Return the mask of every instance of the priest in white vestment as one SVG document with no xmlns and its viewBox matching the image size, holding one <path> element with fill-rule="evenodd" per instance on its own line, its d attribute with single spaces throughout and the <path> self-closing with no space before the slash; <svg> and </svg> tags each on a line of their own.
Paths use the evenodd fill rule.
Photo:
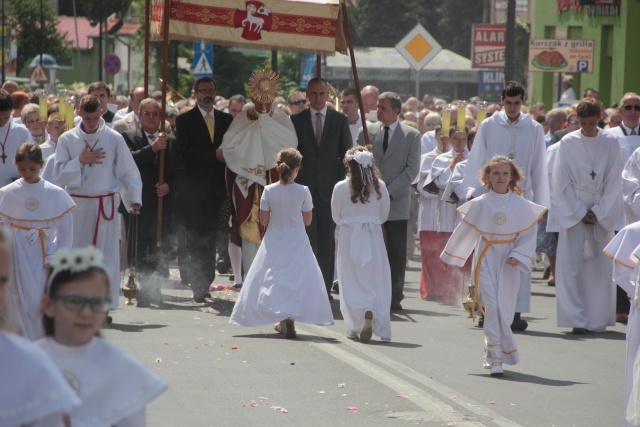
<svg viewBox="0 0 640 427">
<path fill-rule="evenodd" d="M 73 211 L 73 248 L 82 248 L 92 244 L 103 252 L 106 270 L 109 274 L 112 307 L 118 307 L 120 285 L 120 227 L 116 216 L 121 196 L 125 207 L 128 211 L 140 209 L 141 203 L 142 183 L 139 171 L 129 149 L 121 135 L 106 126 L 101 116 L 100 102 L 95 95 L 86 95 L 80 102 L 80 113 L 81 121 L 76 127 L 60 136 L 55 154 L 54 179 L 60 185 L 71 195 L 78 208 Z"/>
<path fill-rule="evenodd" d="M 258 97 L 254 95 L 251 104 L 247 104 L 241 113 L 236 116 L 225 134 L 220 148 L 227 166 L 227 187 L 233 204 L 231 242 L 242 247 L 243 271 L 248 272 L 264 235 L 258 220 L 259 203 L 265 186 L 278 181 L 279 177 L 275 165 L 276 153 L 285 148 L 296 148 L 298 144 L 296 133 L 290 118 L 278 108 L 274 108 L 271 102 L 260 102 Z"/>
<path fill-rule="evenodd" d="M 495 113 L 480 124 L 469 156 L 465 178 L 462 185 L 467 190 L 466 199 L 477 197 L 485 192 L 478 178 L 478 173 L 484 164 L 495 155 L 503 155 L 513 159 L 524 174 L 524 180 L 519 184 L 526 199 L 547 208 L 550 206 L 548 177 L 546 163 L 546 147 L 543 127 L 527 114 L 523 114 L 520 110 L 525 100 L 524 88 L 519 83 L 511 81 L 504 88 L 501 99 L 505 109 Z M 514 324 L 515 330 L 524 330 L 528 326 L 525 320 L 519 320 L 519 313 L 530 311 L 531 280 L 531 272 L 522 271 L 516 317 Z"/>
<path fill-rule="evenodd" d="M 591 99 L 585 99 L 578 104 L 577 111 L 581 128 L 565 136 L 560 143 L 554 164 L 553 181 L 560 231 L 557 255 L 560 261 L 556 266 L 557 326 L 573 328 L 571 333 L 604 332 L 607 326 L 615 326 L 614 289 L 611 285 L 612 264 L 602 251 L 612 237 L 622 209 L 622 177 L 621 150 L 616 137 L 596 127 L 601 111 L 600 103 Z"/>
</svg>

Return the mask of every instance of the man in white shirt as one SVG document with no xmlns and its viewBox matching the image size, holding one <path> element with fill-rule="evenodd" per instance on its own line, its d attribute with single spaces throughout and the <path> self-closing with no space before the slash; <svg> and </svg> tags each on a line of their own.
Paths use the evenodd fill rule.
<svg viewBox="0 0 640 427">
<path fill-rule="evenodd" d="M 362 129 L 362 122 L 358 102 L 356 89 L 352 87 L 349 87 L 343 90 L 340 103 L 342 111 L 346 116 L 349 124 L 349 127 L 354 145 L 357 145 L 357 138 L 359 130 Z"/>
</svg>

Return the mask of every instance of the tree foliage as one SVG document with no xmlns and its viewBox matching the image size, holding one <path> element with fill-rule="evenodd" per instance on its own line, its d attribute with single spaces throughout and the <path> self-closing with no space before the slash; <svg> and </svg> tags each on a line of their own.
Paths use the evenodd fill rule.
<svg viewBox="0 0 640 427">
<path fill-rule="evenodd" d="M 132 0 L 75 0 L 76 6 L 76 14 L 79 16 L 85 16 L 91 21 L 92 25 L 97 25 L 102 19 L 103 21 L 110 15 L 118 12 L 124 15 L 130 7 Z M 73 0 L 59 0 L 59 14 L 62 15 L 73 16 Z"/>
<path fill-rule="evenodd" d="M 476 23 L 481 23 L 483 18 L 483 2 L 479 1 L 457 0 L 408 0 L 400 2 L 396 0 L 359 0 L 357 6 L 349 5 L 348 10 L 350 23 L 355 46 L 388 47 L 394 47 L 418 22 L 434 37 L 443 48 L 451 50 L 461 55 L 469 57 L 471 44 L 471 24 Z"/>
<path fill-rule="evenodd" d="M 72 53 L 72 45 L 64 40 L 64 36 L 57 31 L 57 16 L 47 2 L 40 3 L 29 0 L 10 0 L 13 12 L 8 18 L 8 24 L 12 29 L 18 48 L 16 75 L 18 75 L 23 68 L 28 65 L 35 56 L 41 53 L 48 53 L 58 60 L 64 58 L 69 58 Z M 41 29 L 41 5 L 44 25 Z"/>
</svg>

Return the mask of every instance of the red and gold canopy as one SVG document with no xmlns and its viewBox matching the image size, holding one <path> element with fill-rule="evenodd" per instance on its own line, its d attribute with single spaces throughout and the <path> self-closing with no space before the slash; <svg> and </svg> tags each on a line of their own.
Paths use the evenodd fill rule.
<svg viewBox="0 0 640 427">
<path fill-rule="evenodd" d="M 346 54 L 347 44 L 344 38 L 342 17 L 339 0 L 170 0 L 169 39 L 207 41 L 219 44 L 257 49 L 277 50 L 324 54 L 332 54 L 337 51 Z M 165 0 L 152 0 L 151 33 L 151 40 L 162 40 L 162 24 Z"/>
</svg>

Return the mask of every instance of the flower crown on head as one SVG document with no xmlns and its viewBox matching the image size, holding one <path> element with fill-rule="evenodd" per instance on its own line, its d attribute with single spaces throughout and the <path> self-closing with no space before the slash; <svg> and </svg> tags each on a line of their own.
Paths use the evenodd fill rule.
<svg viewBox="0 0 640 427">
<path fill-rule="evenodd" d="M 347 153 L 345 158 L 349 161 L 354 160 L 360 165 L 364 167 L 368 167 L 372 165 L 373 155 L 370 151 L 357 151 L 352 154 Z"/>
<path fill-rule="evenodd" d="M 103 255 L 101 251 L 92 246 L 87 246 L 89 247 L 74 249 L 63 249 L 59 250 L 53 255 L 49 264 L 51 265 L 54 275 L 59 272 L 67 270 L 73 273 L 77 273 L 90 269 L 88 268 L 97 267 L 104 268 L 103 263 Z"/>
</svg>

